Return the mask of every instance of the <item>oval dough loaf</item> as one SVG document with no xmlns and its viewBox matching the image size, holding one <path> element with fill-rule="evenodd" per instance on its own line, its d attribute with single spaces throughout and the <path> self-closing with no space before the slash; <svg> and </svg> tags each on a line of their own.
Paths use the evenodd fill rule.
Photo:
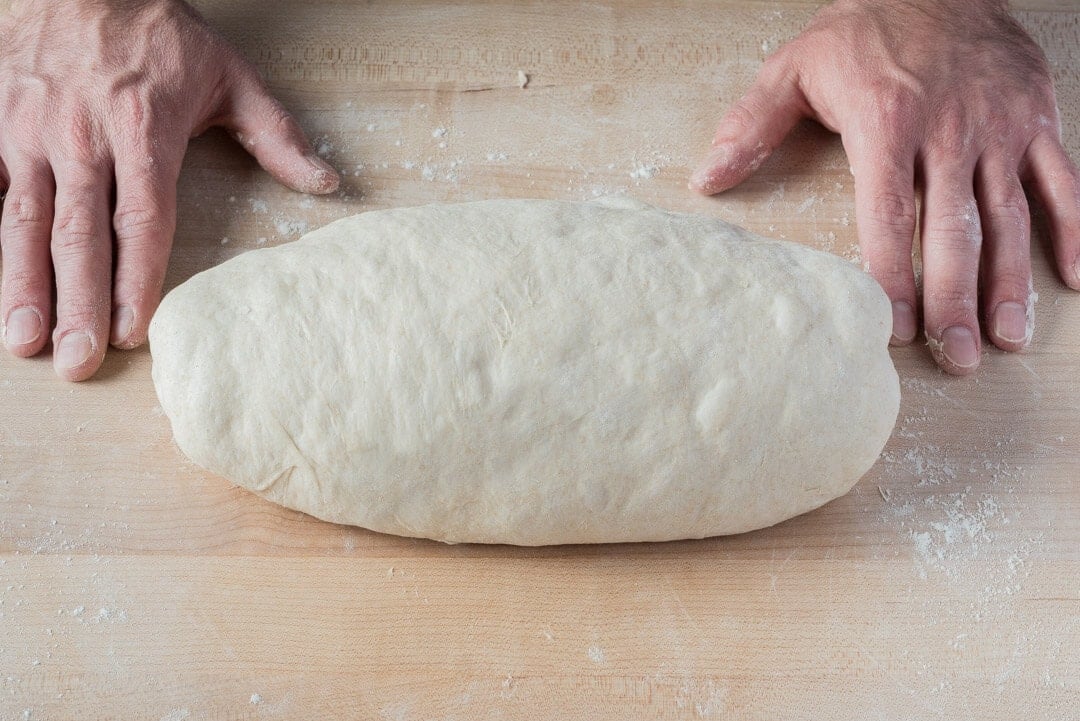
<svg viewBox="0 0 1080 721">
<path fill-rule="evenodd" d="M 730 534 L 772 525 L 844 494 L 872 466 L 891 432 L 899 406 L 899 382 L 889 355 L 890 304 L 877 283 L 849 262 L 796 244 L 767 240 L 715 219 L 670 213 L 619 199 L 589 203 L 498 200 L 364 213 L 330 224 L 289 245 L 246 253 L 183 283 L 164 299 L 150 327 L 154 384 L 179 446 L 194 462 L 276 502 L 321 518 L 389 533 L 442 540 L 528 545 L 663 540 Z"/>
</svg>

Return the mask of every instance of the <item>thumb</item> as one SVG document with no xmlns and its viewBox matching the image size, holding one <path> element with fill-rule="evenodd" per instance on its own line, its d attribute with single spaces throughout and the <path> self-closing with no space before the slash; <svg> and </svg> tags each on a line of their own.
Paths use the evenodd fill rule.
<svg viewBox="0 0 1080 721">
<path fill-rule="evenodd" d="M 716 194 L 740 183 L 755 171 L 771 154 L 800 120 L 808 114 L 806 102 L 800 89 L 794 69 L 787 63 L 775 57 L 767 61 L 751 88 L 724 116 L 715 134 L 711 151 L 691 176 L 689 186 L 692 190 L 708 195 Z"/>
<path fill-rule="evenodd" d="M 257 72 L 252 68 L 234 81 L 230 101 L 230 110 L 224 125 L 232 130 L 237 139 L 259 164 L 279 181 L 295 190 L 306 193 L 323 194 L 332 192 L 338 188 L 340 177 L 331 166 L 316 155 L 299 124 L 277 99 L 270 95 Z"/>
</svg>

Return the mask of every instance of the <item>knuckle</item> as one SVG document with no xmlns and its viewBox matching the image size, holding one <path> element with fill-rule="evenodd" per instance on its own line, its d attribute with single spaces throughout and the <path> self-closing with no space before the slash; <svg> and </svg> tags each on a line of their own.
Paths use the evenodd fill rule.
<svg viewBox="0 0 1080 721">
<path fill-rule="evenodd" d="M 115 92 L 112 99 L 113 115 L 116 130 L 124 140 L 127 152 L 144 157 L 152 157 L 155 153 L 155 139 L 174 135 L 178 117 L 183 114 L 183 109 L 161 97 L 151 89 L 129 87 Z"/>
<path fill-rule="evenodd" d="M 3 209 L 3 222 L 5 233 L 37 228 L 47 225 L 51 219 L 48 209 L 48 204 L 36 195 L 27 193 L 21 193 L 16 195 L 8 195 L 5 199 Z"/>
<path fill-rule="evenodd" d="M 869 110 L 871 115 L 886 123 L 892 123 L 909 116 L 911 109 L 918 104 L 918 90 L 908 85 L 897 82 L 880 82 L 871 86 L 869 97 Z"/>
<path fill-rule="evenodd" d="M 1067 162 L 1065 170 L 1056 180 L 1061 183 L 1078 204 L 1080 204 L 1080 170 L 1070 162 Z"/>
<path fill-rule="evenodd" d="M 984 104 L 978 124 L 982 140 L 987 146 L 1010 148 L 1013 144 L 1010 139 L 1020 126 L 1018 122 L 1002 104 Z"/>
<path fill-rule="evenodd" d="M 870 216 L 875 223 L 890 230 L 909 234 L 913 233 L 916 220 L 916 210 L 915 199 L 907 194 L 890 191 L 883 191 L 874 194 L 870 200 L 868 211 Z"/>
<path fill-rule="evenodd" d="M 999 188 L 993 201 L 993 205 L 997 207 L 1008 208 L 1018 213 L 1026 213 L 1028 209 L 1027 197 L 1019 180 L 1015 175 L 1007 178 L 1005 183 Z"/>
<path fill-rule="evenodd" d="M 119 90 L 115 91 L 112 100 L 113 104 L 120 112 L 120 117 L 124 119 L 125 124 L 135 128 L 141 128 L 149 116 L 152 105 L 148 94 L 128 85 Z"/>
<path fill-rule="evenodd" d="M 755 125 L 755 120 L 758 114 L 751 108 L 749 99 L 745 97 L 735 103 L 727 112 L 724 119 L 724 123 L 726 135 L 737 136 L 743 134 Z"/>
<path fill-rule="evenodd" d="M 743 97 L 729 109 L 724 118 L 724 137 L 739 137 L 755 126 L 758 113 L 752 108 L 750 99 Z"/>
<path fill-rule="evenodd" d="M 919 105 L 919 91 L 915 88 L 899 82 L 880 82 L 871 86 L 867 99 L 864 114 L 867 123 L 877 131 L 888 130 L 894 135 L 906 135 L 913 126 L 916 110 Z"/>
<path fill-rule="evenodd" d="M 301 143 L 302 132 L 290 112 L 275 98 L 270 98 L 263 122 L 270 135 L 274 137 L 287 139 L 289 143 Z"/>
<path fill-rule="evenodd" d="M 63 254 L 69 252 L 84 252 L 99 240 L 98 224 L 88 211 L 82 210 L 71 210 L 57 217 L 52 238 L 52 247 L 55 252 Z"/>
<path fill-rule="evenodd" d="M 759 72 L 759 76 L 764 78 L 779 79 L 789 74 L 792 66 L 791 60 L 793 49 L 793 44 L 785 44 L 778 48 L 765 58 Z"/>
<path fill-rule="evenodd" d="M 97 142 L 95 128 L 91 114 L 85 110 L 80 109 L 70 113 L 66 126 L 66 136 L 68 143 L 68 150 L 74 160 L 85 163 L 92 163 L 97 157 Z"/>
<path fill-rule="evenodd" d="M 974 199 L 955 198 L 951 200 L 947 199 L 928 209 L 925 220 L 925 234 L 928 242 L 938 246 L 958 247 L 964 249 L 979 248 L 982 240 L 982 229 L 979 208 Z"/>
<path fill-rule="evenodd" d="M 274 127 L 279 129 L 290 128 L 293 122 L 292 116 L 280 102 L 274 99 L 269 108 L 268 112 L 270 124 Z"/>
<path fill-rule="evenodd" d="M 113 227 L 119 241 L 144 239 L 149 242 L 155 242 L 160 237 L 166 226 L 165 220 L 158 210 L 143 208 L 117 208 L 113 218 Z"/>
<path fill-rule="evenodd" d="M 1020 199 L 1007 197 L 991 204 L 985 209 L 988 225 L 997 233 L 1014 231 L 1016 234 L 1014 239 L 1018 241 L 1023 239 L 1029 224 L 1029 211 L 1026 201 L 1021 194 Z"/>
<path fill-rule="evenodd" d="M 951 256 L 961 256 L 978 255 L 982 244 L 982 236 L 977 219 L 973 226 L 965 216 L 943 216 L 927 229 L 927 242 Z"/>
<path fill-rule="evenodd" d="M 974 130 L 971 123 L 963 113 L 951 110 L 946 110 L 938 114 L 934 124 L 934 133 L 929 144 L 945 157 L 966 157 L 975 145 Z"/>
<path fill-rule="evenodd" d="M 921 134 L 918 130 L 919 121 L 913 103 L 897 93 L 886 97 L 876 97 L 871 92 L 871 96 L 858 114 L 851 120 L 853 132 L 846 133 L 845 142 L 853 142 L 860 155 L 883 156 L 894 158 L 911 155 L 920 138 Z"/>
</svg>

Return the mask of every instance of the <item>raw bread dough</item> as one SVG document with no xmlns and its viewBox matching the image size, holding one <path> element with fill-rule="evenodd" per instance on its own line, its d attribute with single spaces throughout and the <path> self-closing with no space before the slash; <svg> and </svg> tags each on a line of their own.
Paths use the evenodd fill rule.
<svg viewBox="0 0 1080 721">
<path fill-rule="evenodd" d="M 449 541 L 531 545 L 681 539 L 742 532 L 776 523 L 843 495 L 872 466 L 891 432 L 900 404 L 898 380 L 889 355 L 890 304 L 878 285 L 850 262 L 796 244 L 767 240 L 715 219 L 671 213 L 621 199 L 589 203 L 498 200 L 370 212 L 333 223 L 292 244 L 249 252 L 189 279 L 165 298 L 150 327 L 154 384 L 179 446 L 194 462 L 276 502 L 330 520 L 390 533 Z"/>
</svg>

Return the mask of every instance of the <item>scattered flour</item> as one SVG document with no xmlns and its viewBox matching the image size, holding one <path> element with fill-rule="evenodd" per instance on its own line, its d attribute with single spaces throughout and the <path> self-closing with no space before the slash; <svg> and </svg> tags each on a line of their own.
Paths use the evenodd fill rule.
<svg viewBox="0 0 1080 721">
<path fill-rule="evenodd" d="M 646 165 L 642 164 L 637 166 L 629 173 L 630 177 L 636 180 L 648 180 L 657 176 L 660 172 L 660 168 L 655 165 Z"/>
<path fill-rule="evenodd" d="M 965 445 L 961 460 L 955 459 L 940 437 L 940 422 L 935 420 L 934 410 L 952 404 L 947 379 L 938 384 L 923 379 L 905 378 L 902 382 L 905 400 L 891 446 L 881 456 L 880 490 L 883 502 L 882 519 L 897 530 L 897 535 L 910 541 L 915 577 L 923 581 L 941 580 L 969 590 L 977 606 L 971 610 L 972 620 L 1012 613 L 1010 604 L 991 604 L 991 600 L 1008 598 L 1019 592 L 1027 572 L 1026 559 L 1046 543 L 1042 531 L 1019 532 L 1024 525 L 1016 522 L 1024 507 L 1011 499 L 1023 487 L 1023 469 L 1006 460 L 1018 454 L 1016 438 L 1004 438 L 981 444 L 986 449 L 972 459 L 971 445 Z"/>
<path fill-rule="evenodd" d="M 191 716 L 191 712 L 186 708 L 177 708 L 162 716 L 159 721 L 184 721 Z"/>
<path fill-rule="evenodd" d="M 821 202 L 820 198 L 814 195 L 810 195 L 800 202 L 794 209 L 794 214 L 798 215 L 802 215 Z"/>
<path fill-rule="evenodd" d="M 294 239 L 299 237 L 308 231 L 309 225 L 305 220 L 294 218 L 287 218 L 280 216 L 274 218 L 275 227 L 279 235 L 285 238 Z"/>
<path fill-rule="evenodd" d="M 702 681 L 694 677 L 690 677 L 685 679 L 678 689 L 675 701 L 677 709 L 690 709 L 696 718 L 708 719 L 713 718 L 722 719 L 729 718 L 730 709 L 728 702 L 729 688 L 713 678 L 707 678 Z"/>
<path fill-rule="evenodd" d="M 98 612 L 96 619 L 100 622 L 117 622 L 121 623 L 127 621 L 127 616 L 125 611 L 121 609 L 101 607 Z"/>
</svg>

